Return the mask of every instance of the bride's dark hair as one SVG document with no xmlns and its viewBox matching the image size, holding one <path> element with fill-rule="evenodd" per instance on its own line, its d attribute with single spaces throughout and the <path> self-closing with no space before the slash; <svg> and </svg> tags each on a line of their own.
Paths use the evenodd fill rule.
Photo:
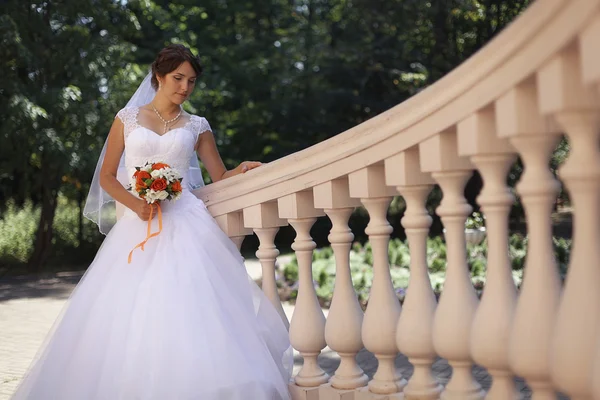
<svg viewBox="0 0 600 400">
<path fill-rule="evenodd" d="M 198 57 L 194 55 L 186 46 L 179 44 L 171 44 L 161 50 L 154 61 L 151 66 L 153 75 L 152 74 L 151 83 L 154 89 L 158 89 L 158 81 L 156 77 L 158 76 L 162 77 L 178 68 L 183 62 L 188 61 L 199 77 L 203 70 Z"/>
</svg>

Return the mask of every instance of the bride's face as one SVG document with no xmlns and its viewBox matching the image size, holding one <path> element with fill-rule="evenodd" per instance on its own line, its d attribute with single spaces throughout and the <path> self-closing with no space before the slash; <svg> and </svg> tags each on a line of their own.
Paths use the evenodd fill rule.
<svg viewBox="0 0 600 400">
<path fill-rule="evenodd" d="M 190 63 L 186 61 L 173 71 L 158 79 L 161 84 L 161 87 L 159 91 L 161 95 L 166 96 L 171 101 L 176 104 L 182 104 L 190 96 L 195 86 L 196 74 Z"/>
</svg>

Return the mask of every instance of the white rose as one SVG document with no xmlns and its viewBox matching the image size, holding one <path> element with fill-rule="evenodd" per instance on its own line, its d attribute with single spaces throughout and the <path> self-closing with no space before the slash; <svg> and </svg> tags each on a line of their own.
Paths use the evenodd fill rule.
<svg viewBox="0 0 600 400">
<path fill-rule="evenodd" d="M 157 199 L 160 200 L 165 200 L 169 195 L 167 191 L 161 191 L 157 193 Z"/>
<path fill-rule="evenodd" d="M 151 203 L 157 200 L 158 198 L 158 192 L 155 191 L 151 189 L 146 192 L 146 201 L 149 203 Z"/>
<path fill-rule="evenodd" d="M 151 172 L 151 176 L 156 179 L 156 178 L 161 177 L 161 170 L 155 170 Z"/>
</svg>

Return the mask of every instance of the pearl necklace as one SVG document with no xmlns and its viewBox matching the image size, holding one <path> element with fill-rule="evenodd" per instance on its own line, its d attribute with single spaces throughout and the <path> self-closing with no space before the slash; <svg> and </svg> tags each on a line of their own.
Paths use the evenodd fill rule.
<svg viewBox="0 0 600 400">
<path fill-rule="evenodd" d="M 180 106 L 179 112 L 176 117 L 170 120 L 165 120 L 160 114 L 153 104 L 151 102 L 151 105 L 154 111 L 159 118 L 164 124 L 164 132 L 162 133 L 166 133 L 168 130 L 168 125 L 169 125 L 175 122 L 180 118 L 182 111 L 182 110 Z"/>
</svg>

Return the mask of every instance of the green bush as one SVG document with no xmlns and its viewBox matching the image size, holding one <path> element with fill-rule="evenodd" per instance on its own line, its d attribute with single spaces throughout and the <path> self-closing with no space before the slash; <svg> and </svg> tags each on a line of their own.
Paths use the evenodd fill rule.
<svg viewBox="0 0 600 400">
<path fill-rule="evenodd" d="M 87 219 L 83 217 L 83 228 L 81 240 L 79 238 L 79 209 L 75 202 L 69 202 L 65 197 L 59 197 L 59 201 L 53 225 L 54 229 L 52 263 L 78 264 L 90 262 L 103 238 L 95 224 Z"/>
<path fill-rule="evenodd" d="M 23 263 L 27 261 L 33 250 L 34 240 L 34 235 L 38 224 L 40 212 L 39 208 L 34 208 L 31 202 L 27 202 L 23 207 L 19 209 L 12 203 L 9 203 L 2 219 L 0 219 L 0 259 L 3 263 L 14 264 Z"/>
<path fill-rule="evenodd" d="M 54 235 L 52 242 L 53 246 L 51 259 L 52 263 L 75 264 L 88 262 L 94 255 L 103 237 L 98 231 L 97 226 L 92 222 L 84 218 L 83 227 L 82 241 L 79 240 L 79 209 L 75 202 L 68 201 L 65 197 L 59 196 L 58 203 L 53 225 Z M 26 263 L 33 252 L 35 237 L 41 210 L 30 202 L 26 202 L 23 207 L 17 208 L 13 203 L 9 203 L 0 221 L 0 263 L 9 265 Z"/>
<path fill-rule="evenodd" d="M 373 279 L 373 270 L 372 266 L 373 258 L 372 248 L 369 243 L 363 246 L 359 243 L 353 243 L 350 253 L 350 267 L 353 285 L 361 305 L 366 306 Z M 328 247 L 317 250 L 313 254 L 313 283 L 318 297 L 321 304 L 326 307 L 330 304 L 335 283 L 336 267 L 332 249 Z M 407 241 L 392 239 L 389 243 L 388 250 L 391 278 L 399 300 L 403 300 L 410 277 L 410 254 Z M 439 295 L 443 288 L 446 269 L 446 245 L 441 237 L 427 239 L 427 259 L 430 281 L 435 293 Z M 467 263 L 475 289 L 480 295 L 485 285 L 485 279 L 487 268 L 487 239 L 477 245 L 467 245 Z M 509 256 L 511 260 L 515 284 L 519 287 L 522 280 L 527 248 L 527 238 L 521 235 L 515 234 L 509 238 Z M 283 300 L 296 299 L 298 286 L 298 263 L 295 255 L 283 269 L 283 273 L 278 282 L 279 287 L 289 289 L 282 291 L 290 295 Z M 554 238 L 555 254 L 561 275 L 565 275 L 570 253 L 571 244 L 570 240 Z"/>
</svg>

